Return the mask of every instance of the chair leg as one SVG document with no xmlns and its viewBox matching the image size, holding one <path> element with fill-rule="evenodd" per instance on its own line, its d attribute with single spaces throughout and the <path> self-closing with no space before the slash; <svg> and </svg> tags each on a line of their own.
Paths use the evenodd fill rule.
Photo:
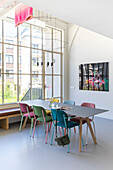
<svg viewBox="0 0 113 170">
<path fill-rule="evenodd" d="M 87 123 L 86 135 L 86 146 L 88 143 L 88 125 Z"/>
<path fill-rule="evenodd" d="M 61 132 L 60 127 L 58 127 L 60 135 L 61 136 L 62 136 Z"/>
<path fill-rule="evenodd" d="M 69 140 L 71 136 L 71 129 L 69 129 Z M 70 145 L 69 143 L 68 146 L 67 153 L 69 153 L 69 149 Z"/>
<path fill-rule="evenodd" d="M 31 118 L 31 124 L 30 133 L 30 137 L 31 137 L 33 125 L 33 118 Z"/>
<path fill-rule="evenodd" d="M 46 138 L 45 144 L 47 144 L 48 133 L 49 129 L 49 122 L 47 125 Z"/>
<path fill-rule="evenodd" d="M 64 128 L 62 128 L 62 133 L 64 137 Z"/>
<path fill-rule="evenodd" d="M 82 139 L 82 145 L 84 146 L 83 136 Z"/>
<path fill-rule="evenodd" d="M 64 135 L 66 135 L 66 127 L 64 130 Z"/>
<path fill-rule="evenodd" d="M 76 128 L 74 126 L 74 131 L 76 134 Z"/>
<path fill-rule="evenodd" d="M 36 124 L 36 120 L 35 120 L 33 133 L 33 139 L 34 137 L 35 130 Z"/>
<path fill-rule="evenodd" d="M 52 122 L 50 122 L 49 133 L 51 130 Z"/>
<path fill-rule="evenodd" d="M 20 129 L 19 127 L 19 132 L 21 132 L 23 119 L 23 115 L 21 118 Z"/>
<path fill-rule="evenodd" d="M 53 130 L 51 139 L 51 143 L 50 144 L 52 145 L 54 133 L 54 127 L 53 125 Z"/>
</svg>

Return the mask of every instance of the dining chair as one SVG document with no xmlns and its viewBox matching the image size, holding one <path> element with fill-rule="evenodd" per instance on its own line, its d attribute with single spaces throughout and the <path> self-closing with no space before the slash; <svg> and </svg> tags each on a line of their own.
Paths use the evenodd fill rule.
<svg viewBox="0 0 113 170">
<path fill-rule="evenodd" d="M 68 116 L 67 115 L 64 111 L 55 109 L 51 109 L 52 116 L 53 122 L 53 129 L 51 139 L 51 143 L 50 144 L 52 145 L 54 133 L 54 130 L 56 126 L 56 123 L 55 123 L 57 120 L 57 126 L 59 127 L 66 128 L 68 130 L 69 128 L 69 140 L 71 136 L 71 128 L 76 127 L 74 126 L 78 126 L 81 125 L 77 122 L 70 121 L 68 120 Z M 68 146 L 67 152 L 69 153 L 69 149 L 70 145 L 69 143 Z"/>
<path fill-rule="evenodd" d="M 64 103 L 65 104 L 75 105 L 75 101 L 65 100 Z"/>
<path fill-rule="evenodd" d="M 91 103 L 82 103 L 81 106 L 86 107 L 95 108 L 95 104 Z M 94 116 L 91 116 L 93 117 L 89 119 L 93 124 L 93 127 L 95 136 L 96 138 L 96 132 L 94 120 Z M 80 117 L 74 117 L 76 118 L 72 118 L 71 121 L 77 122 L 80 123 Z M 86 135 L 86 146 L 88 142 L 87 143 L 88 139 L 88 124 L 87 124 Z M 83 124 L 87 123 L 87 120 L 86 118 L 82 118 L 82 124 Z"/>
<path fill-rule="evenodd" d="M 47 143 L 48 133 L 49 130 L 50 132 L 49 125 L 50 124 L 52 124 L 52 117 L 51 116 L 47 116 L 46 113 L 45 109 L 44 108 L 39 106 L 35 106 L 33 105 L 34 114 L 35 116 L 35 120 L 33 134 L 33 139 L 34 137 L 34 136 L 36 124 L 37 121 L 44 123 L 43 124 L 46 135 L 46 138 L 45 143 Z M 47 131 L 46 128 L 46 123 L 47 125 Z"/>
<path fill-rule="evenodd" d="M 65 104 L 75 105 L 75 101 L 65 100 L 64 103 Z M 76 134 L 76 128 L 74 126 L 74 131 Z M 64 133 L 65 135 L 66 132 L 66 128 Z"/>
<path fill-rule="evenodd" d="M 24 103 L 19 103 L 20 110 L 21 116 L 21 121 L 19 131 L 20 132 L 22 128 L 23 118 L 27 118 L 28 120 L 28 117 L 31 121 L 30 135 L 31 138 L 31 136 L 33 125 L 34 113 L 32 109 L 31 111 L 31 107 L 28 105 Z M 26 123 L 26 122 L 25 121 L 25 123 Z"/>
</svg>

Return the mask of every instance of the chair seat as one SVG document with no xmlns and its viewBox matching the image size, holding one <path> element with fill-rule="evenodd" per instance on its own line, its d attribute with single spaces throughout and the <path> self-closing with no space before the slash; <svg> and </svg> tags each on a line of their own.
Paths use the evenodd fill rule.
<svg viewBox="0 0 113 170">
<path fill-rule="evenodd" d="M 24 114 L 24 117 L 29 117 L 30 114 L 31 119 L 32 118 L 34 117 L 34 112 L 29 112 L 29 114 L 28 116 L 28 113 Z"/>
<path fill-rule="evenodd" d="M 68 121 L 67 125 L 68 123 L 68 128 L 72 128 L 76 126 L 77 126 L 81 125 L 77 122 L 69 121 Z M 58 121 L 57 126 L 59 126 L 65 128 L 65 123 L 59 122 Z"/>
<path fill-rule="evenodd" d="M 51 114 L 51 111 L 50 110 L 46 110 L 46 114 L 49 115 Z"/>
<path fill-rule="evenodd" d="M 70 121 L 76 122 L 80 124 L 80 117 L 78 117 L 70 119 Z M 87 118 L 82 118 L 82 124 L 88 123 L 87 122 Z M 91 121 L 92 121 L 92 119 L 88 119 Z"/>
<path fill-rule="evenodd" d="M 46 116 L 45 119 L 46 122 L 51 122 L 52 121 L 52 117 L 50 116 Z M 39 117 L 36 119 L 42 122 L 44 122 L 44 121 L 43 117 Z"/>
</svg>

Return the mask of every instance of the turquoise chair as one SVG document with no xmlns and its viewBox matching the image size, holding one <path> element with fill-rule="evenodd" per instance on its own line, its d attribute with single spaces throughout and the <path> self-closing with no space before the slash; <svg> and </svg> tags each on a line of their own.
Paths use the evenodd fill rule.
<svg viewBox="0 0 113 170">
<path fill-rule="evenodd" d="M 75 105 L 75 101 L 65 100 L 64 103 L 65 104 Z M 76 130 L 74 126 L 74 130 L 76 134 Z M 72 116 L 70 117 L 74 117 L 76 116 Z M 66 132 L 66 131 L 65 130 L 65 132 Z"/>
<path fill-rule="evenodd" d="M 57 120 L 57 124 L 58 127 L 62 127 L 62 129 L 65 128 L 68 130 L 69 128 L 69 140 L 71 136 L 71 128 L 76 127 L 74 126 L 79 126 L 80 124 L 76 122 L 69 121 L 68 118 L 67 114 L 63 111 L 61 110 L 51 109 L 52 116 L 53 122 L 53 128 L 51 140 L 51 143 L 50 144 L 52 145 L 54 133 L 54 128 L 55 130 L 56 124 L 54 122 L 55 121 Z M 69 149 L 70 145 L 69 143 L 67 151 L 69 154 Z"/>
<path fill-rule="evenodd" d="M 64 103 L 65 104 L 75 105 L 75 101 L 65 100 Z"/>
</svg>

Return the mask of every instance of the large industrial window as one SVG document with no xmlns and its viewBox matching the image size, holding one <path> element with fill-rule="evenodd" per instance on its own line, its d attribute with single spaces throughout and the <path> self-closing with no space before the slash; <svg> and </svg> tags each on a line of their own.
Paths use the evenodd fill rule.
<svg viewBox="0 0 113 170">
<path fill-rule="evenodd" d="M 58 98 L 62 101 L 62 30 L 61 30 L 47 26 L 44 28 L 35 25 L 35 26 L 27 23 L 23 24 L 16 28 L 14 24 L 14 20 L 9 18 L 4 20 L 0 20 L 0 103 L 11 103 L 23 100 L 36 99 L 40 98 L 41 99 L 47 99 L 53 97 Z"/>
</svg>

